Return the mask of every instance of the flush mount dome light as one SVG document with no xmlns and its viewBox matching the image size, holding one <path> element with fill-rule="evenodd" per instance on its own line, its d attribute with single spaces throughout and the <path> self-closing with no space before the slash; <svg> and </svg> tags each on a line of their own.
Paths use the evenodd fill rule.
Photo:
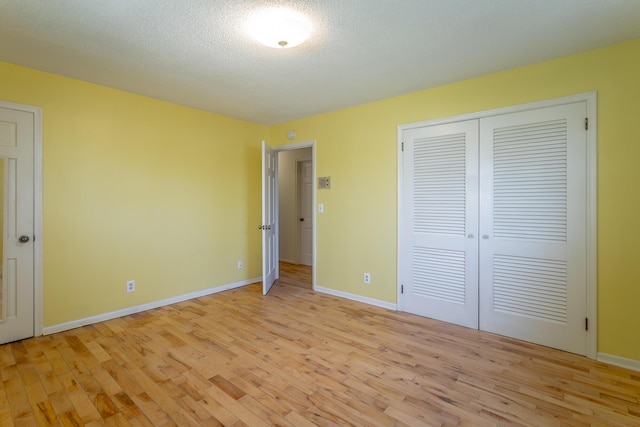
<svg viewBox="0 0 640 427">
<path fill-rule="evenodd" d="M 309 36 L 311 32 L 311 25 L 308 19 L 302 14 L 294 10 L 283 8 L 268 8 L 260 11 L 251 16 L 247 22 L 245 27 L 250 36 L 266 46 L 277 48 L 290 48 L 298 45 L 304 42 Z"/>
</svg>

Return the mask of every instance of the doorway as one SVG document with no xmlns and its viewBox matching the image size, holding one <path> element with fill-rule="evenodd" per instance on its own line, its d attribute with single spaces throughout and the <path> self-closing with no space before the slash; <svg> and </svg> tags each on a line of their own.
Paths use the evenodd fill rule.
<svg viewBox="0 0 640 427">
<path fill-rule="evenodd" d="M 314 251 L 313 237 L 315 226 L 313 203 L 314 197 L 313 179 L 313 147 L 294 144 L 278 148 L 278 203 L 278 220 L 279 258 L 281 262 L 303 267 L 308 265 L 313 271 Z M 312 282 L 307 285 L 312 288 Z"/>
<path fill-rule="evenodd" d="M 278 190 L 279 260 L 293 264 L 300 264 L 311 265 L 313 261 L 303 262 L 301 255 L 301 225 L 308 225 L 313 228 L 311 213 L 311 193 L 307 200 L 302 200 L 305 196 L 302 186 L 302 164 L 308 164 L 308 179 L 311 180 L 312 169 L 311 164 L 312 151 L 310 147 L 305 148 L 278 152 Z M 311 251 L 311 242 L 309 242 L 309 251 Z"/>
<path fill-rule="evenodd" d="M 277 248 L 275 265 L 279 266 L 280 262 L 304 268 L 310 268 L 311 281 L 308 286 L 315 290 L 316 282 L 316 216 L 314 208 L 315 204 L 316 190 L 313 184 L 315 177 L 315 141 L 311 140 L 278 147 L 273 149 L 277 158 L 275 162 L 276 168 L 276 187 L 274 204 L 277 208 L 272 210 L 275 214 L 275 243 L 272 247 Z M 269 257 L 265 257 L 263 249 L 263 264 L 269 261 Z M 301 182 L 306 182 L 305 189 L 301 193 Z M 300 172 L 306 173 L 306 178 L 301 179 Z M 301 202 L 306 206 L 306 210 L 301 210 Z M 306 251 L 306 257 L 302 256 L 302 251 Z M 262 289 L 265 294 L 268 290 Z M 276 279 L 280 274 L 275 274 Z M 262 237 L 265 238 L 265 230 Z M 300 200 L 305 197 L 305 201 Z M 299 220 L 304 217 L 304 221 Z"/>
</svg>

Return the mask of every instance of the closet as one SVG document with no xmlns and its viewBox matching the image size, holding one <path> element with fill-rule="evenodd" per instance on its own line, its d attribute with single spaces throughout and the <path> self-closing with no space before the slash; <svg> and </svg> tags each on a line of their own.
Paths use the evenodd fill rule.
<svg viewBox="0 0 640 427">
<path fill-rule="evenodd" d="M 403 126 L 399 129 L 401 148 L 399 161 L 400 177 L 399 258 L 400 308 L 405 311 L 585 355 L 587 351 L 588 286 L 587 278 L 589 210 L 588 205 L 588 100 L 569 102 L 564 101 L 512 112 L 505 109 L 465 119 Z"/>
</svg>

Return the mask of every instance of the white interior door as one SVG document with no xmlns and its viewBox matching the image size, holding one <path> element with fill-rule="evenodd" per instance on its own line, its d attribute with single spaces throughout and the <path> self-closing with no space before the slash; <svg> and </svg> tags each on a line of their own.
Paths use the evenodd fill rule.
<svg viewBox="0 0 640 427">
<path fill-rule="evenodd" d="M 299 185 L 300 191 L 300 195 L 299 199 L 300 203 L 299 209 L 300 215 L 299 219 L 300 223 L 300 263 L 304 265 L 311 266 L 313 261 L 313 203 L 312 199 L 313 195 L 312 161 L 308 160 L 300 162 L 300 174 L 299 172 L 300 181 Z"/>
<path fill-rule="evenodd" d="M 0 344 L 34 336 L 34 248 L 33 244 L 34 232 L 34 140 L 35 118 L 33 113 L 9 108 L 0 108 L 0 178 L 2 182 L 0 186 L 0 196 L 2 219 L 0 223 L 2 227 L 1 268 L 0 305 Z"/>
<path fill-rule="evenodd" d="M 474 328 L 478 328 L 478 245 L 477 241 L 478 217 L 478 120 L 411 129 L 404 132 L 403 180 L 405 184 L 403 231 L 404 251 L 402 255 L 404 276 L 403 306 L 405 311 Z"/>
<path fill-rule="evenodd" d="M 277 153 L 263 141 L 262 144 L 262 224 L 260 227 L 262 231 L 262 260 L 263 282 L 263 295 L 267 294 L 274 282 L 278 277 L 279 271 L 278 267 L 277 214 Z"/>
<path fill-rule="evenodd" d="M 587 333 L 585 329 L 586 304 L 586 133 L 584 123 L 587 103 L 582 102 L 523 112 L 480 119 L 480 195 L 480 329 L 581 354 L 587 353 Z"/>
</svg>

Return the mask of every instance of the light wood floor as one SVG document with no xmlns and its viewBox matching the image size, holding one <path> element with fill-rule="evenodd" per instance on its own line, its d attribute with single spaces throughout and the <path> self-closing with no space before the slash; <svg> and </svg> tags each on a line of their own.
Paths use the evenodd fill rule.
<svg viewBox="0 0 640 427">
<path fill-rule="evenodd" d="M 310 291 L 310 269 L 282 264 L 282 278 L 265 298 L 257 284 L 74 330 L 0 346 L 0 426 L 34 425 L 78 426 L 84 425 L 137 426 L 271 425 L 446 426 L 640 426 L 640 374 L 559 351 L 419 317 L 390 311 Z"/>
</svg>

